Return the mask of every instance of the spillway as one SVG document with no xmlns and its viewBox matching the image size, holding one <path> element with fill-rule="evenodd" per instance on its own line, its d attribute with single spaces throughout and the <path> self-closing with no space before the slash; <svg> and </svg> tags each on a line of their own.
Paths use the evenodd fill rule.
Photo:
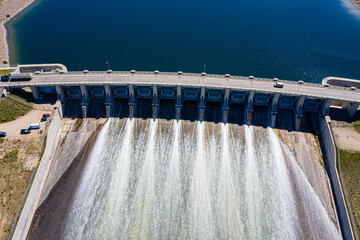
<svg viewBox="0 0 360 240">
<path fill-rule="evenodd" d="M 156 120 L 148 119 L 122 119 L 110 118 L 100 132 L 83 169 L 72 200 L 68 207 L 68 212 L 62 224 L 62 238 L 69 239 L 340 239 L 339 227 L 332 219 L 297 160 L 296 156 L 273 129 L 222 123 Z"/>
</svg>

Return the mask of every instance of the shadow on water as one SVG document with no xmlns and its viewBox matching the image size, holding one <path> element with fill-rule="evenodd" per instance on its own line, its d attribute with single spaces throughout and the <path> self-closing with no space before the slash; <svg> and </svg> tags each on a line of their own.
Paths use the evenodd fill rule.
<svg viewBox="0 0 360 240">
<path fill-rule="evenodd" d="M 158 117 L 161 119 L 163 119 L 170 120 L 175 118 L 175 101 L 171 99 L 161 99 L 160 101 Z"/>
<path fill-rule="evenodd" d="M 318 116 L 319 117 L 318 113 L 309 112 L 305 112 L 304 111 L 303 116 L 301 123 L 300 130 L 298 131 L 312 133 L 316 135 L 320 135 L 319 122 Z"/>
<path fill-rule="evenodd" d="M 267 106 L 254 106 L 253 112 L 252 114 L 251 125 L 257 126 L 265 128 L 268 126 L 269 111 Z"/>
<path fill-rule="evenodd" d="M 100 118 L 105 117 L 105 101 L 102 99 L 92 99 L 91 101 L 90 99 L 88 106 L 88 110 L 87 117 L 90 118 L 96 118 L 96 119 Z"/>
<path fill-rule="evenodd" d="M 136 111 L 136 115 L 134 115 L 138 118 L 146 119 L 148 118 L 152 118 L 152 104 L 151 99 L 142 98 L 138 98 L 140 99 L 137 99 Z"/>
<path fill-rule="evenodd" d="M 279 109 L 278 111 L 277 118 L 276 122 L 275 127 L 279 129 L 285 129 L 289 131 L 293 131 L 295 129 L 294 116 L 294 112 L 293 110 L 285 109 Z"/>
<path fill-rule="evenodd" d="M 209 101 L 206 103 L 205 112 L 205 121 L 211 122 L 218 123 L 222 121 L 222 106 L 220 102 L 215 102 Z"/>
<path fill-rule="evenodd" d="M 182 112 L 181 116 L 183 120 L 188 120 L 192 122 L 196 121 L 198 118 L 198 110 L 199 112 L 198 106 L 198 102 L 196 101 L 184 100 L 182 106 Z"/>
<path fill-rule="evenodd" d="M 81 117 L 81 112 L 82 114 L 81 107 L 81 100 L 79 99 L 67 99 L 65 103 L 65 109 L 63 110 L 64 114 L 64 118 L 71 118 L 73 119 Z"/>
<path fill-rule="evenodd" d="M 244 114 L 245 108 L 244 104 L 232 103 L 231 103 L 229 107 L 228 118 L 228 123 L 242 125 L 244 125 L 245 121 L 245 116 Z"/>
<path fill-rule="evenodd" d="M 124 98 L 120 99 L 119 98 L 115 98 L 114 101 L 114 105 L 113 107 L 111 116 L 113 117 L 117 117 L 122 119 L 123 118 L 127 118 L 129 115 L 129 110 L 128 99 Z"/>
</svg>

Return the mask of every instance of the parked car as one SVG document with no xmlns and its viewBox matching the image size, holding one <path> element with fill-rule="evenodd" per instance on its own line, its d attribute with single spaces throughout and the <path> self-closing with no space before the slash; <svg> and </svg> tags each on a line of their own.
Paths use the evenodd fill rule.
<svg viewBox="0 0 360 240">
<path fill-rule="evenodd" d="M 41 120 L 41 122 L 46 121 L 47 121 L 47 117 L 42 117 Z"/>
<path fill-rule="evenodd" d="M 21 129 L 21 134 L 30 134 L 31 132 L 31 130 L 29 129 Z"/>
<path fill-rule="evenodd" d="M 0 132 L 0 137 L 4 137 L 8 134 L 6 132 Z"/>
<path fill-rule="evenodd" d="M 37 124 L 33 124 L 29 125 L 28 129 L 31 129 L 29 130 L 34 129 L 40 129 L 40 125 L 38 122 Z"/>
<path fill-rule="evenodd" d="M 45 113 L 41 116 L 44 117 L 50 117 L 52 115 L 49 113 Z"/>
</svg>

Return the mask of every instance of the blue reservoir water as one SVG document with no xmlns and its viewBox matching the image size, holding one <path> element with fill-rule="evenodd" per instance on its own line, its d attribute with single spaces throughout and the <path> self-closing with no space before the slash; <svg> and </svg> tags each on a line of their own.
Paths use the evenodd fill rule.
<svg viewBox="0 0 360 240">
<path fill-rule="evenodd" d="M 107 70 L 105 62 L 109 59 L 112 70 L 147 70 L 201 72 L 206 64 L 206 72 L 211 73 L 241 75 L 252 75 L 260 77 L 276 77 L 284 79 L 318 82 L 326 76 L 339 76 L 360 79 L 360 11 L 344 0 L 348 7 L 340 0 L 175 0 L 75 0 L 41 0 L 12 20 L 7 26 L 9 30 L 11 64 L 60 62 L 68 66 L 69 70 Z"/>
</svg>

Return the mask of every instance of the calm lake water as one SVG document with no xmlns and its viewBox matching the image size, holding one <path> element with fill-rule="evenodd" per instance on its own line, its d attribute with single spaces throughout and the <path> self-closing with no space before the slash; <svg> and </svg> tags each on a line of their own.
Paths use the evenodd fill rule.
<svg viewBox="0 0 360 240">
<path fill-rule="evenodd" d="M 206 72 L 211 73 L 266 77 L 319 82 L 326 76 L 339 76 L 360 79 L 360 11 L 356 9 L 346 0 L 289 0 L 150 0 L 38 0 L 34 5 L 12 20 L 8 25 L 9 30 L 11 64 L 44 63 L 59 62 L 68 66 L 69 70 L 107 70 L 105 62 L 109 59 L 112 70 L 147 70 L 201 72 L 206 64 Z"/>
</svg>

